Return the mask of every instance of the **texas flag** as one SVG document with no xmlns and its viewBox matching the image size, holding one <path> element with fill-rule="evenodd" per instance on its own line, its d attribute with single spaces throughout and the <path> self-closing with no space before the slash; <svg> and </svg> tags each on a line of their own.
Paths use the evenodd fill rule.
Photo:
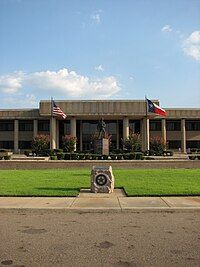
<svg viewBox="0 0 200 267">
<path fill-rule="evenodd" d="M 154 103 L 148 99 L 146 99 L 147 103 L 147 112 L 154 113 L 155 113 L 161 116 L 165 116 L 167 115 L 166 111 Z"/>
</svg>

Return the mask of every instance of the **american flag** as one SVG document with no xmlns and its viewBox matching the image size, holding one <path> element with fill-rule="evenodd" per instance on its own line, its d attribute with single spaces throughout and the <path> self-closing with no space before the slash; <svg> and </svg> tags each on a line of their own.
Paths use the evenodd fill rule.
<svg viewBox="0 0 200 267">
<path fill-rule="evenodd" d="M 52 101 L 52 114 L 53 116 L 62 117 L 64 119 L 66 119 L 67 115 L 59 108 L 61 107 L 58 107 L 54 101 L 53 99 Z"/>
</svg>

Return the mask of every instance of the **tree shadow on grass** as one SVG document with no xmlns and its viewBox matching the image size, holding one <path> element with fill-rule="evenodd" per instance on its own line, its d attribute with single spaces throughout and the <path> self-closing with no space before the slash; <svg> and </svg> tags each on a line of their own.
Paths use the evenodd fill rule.
<svg viewBox="0 0 200 267">
<path fill-rule="evenodd" d="M 65 187 L 67 188 L 57 187 L 36 187 L 38 188 L 34 188 L 38 190 L 53 191 L 60 191 L 67 192 L 65 191 L 70 192 L 70 191 L 73 192 L 78 191 L 79 193 L 80 189 L 81 188 L 71 188 Z"/>
<path fill-rule="evenodd" d="M 90 177 L 90 173 L 86 173 L 82 174 L 78 173 L 71 173 L 70 176 L 77 177 L 75 176 L 80 177 L 88 177 L 89 178 Z"/>
</svg>

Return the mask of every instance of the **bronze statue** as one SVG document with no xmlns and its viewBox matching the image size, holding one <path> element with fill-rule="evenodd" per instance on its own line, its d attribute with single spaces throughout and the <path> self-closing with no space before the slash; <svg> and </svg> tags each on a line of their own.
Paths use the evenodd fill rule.
<svg viewBox="0 0 200 267">
<path fill-rule="evenodd" d="M 106 124 L 103 120 L 102 118 L 98 123 L 97 127 L 98 133 L 98 139 L 101 139 L 105 137 L 106 128 Z"/>
</svg>

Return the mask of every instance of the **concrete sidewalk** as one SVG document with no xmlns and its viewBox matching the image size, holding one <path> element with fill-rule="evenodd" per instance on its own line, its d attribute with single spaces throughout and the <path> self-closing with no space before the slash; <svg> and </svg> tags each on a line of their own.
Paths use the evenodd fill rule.
<svg viewBox="0 0 200 267">
<path fill-rule="evenodd" d="M 115 189 L 114 193 L 110 194 L 93 194 L 86 190 L 82 190 L 78 197 L 0 197 L 0 209 L 63 209 L 67 211 L 124 211 L 147 210 L 167 210 L 182 209 L 186 210 L 199 209 L 200 211 L 200 196 L 188 197 L 126 197 L 123 191 L 119 189 Z"/>
</svg>

